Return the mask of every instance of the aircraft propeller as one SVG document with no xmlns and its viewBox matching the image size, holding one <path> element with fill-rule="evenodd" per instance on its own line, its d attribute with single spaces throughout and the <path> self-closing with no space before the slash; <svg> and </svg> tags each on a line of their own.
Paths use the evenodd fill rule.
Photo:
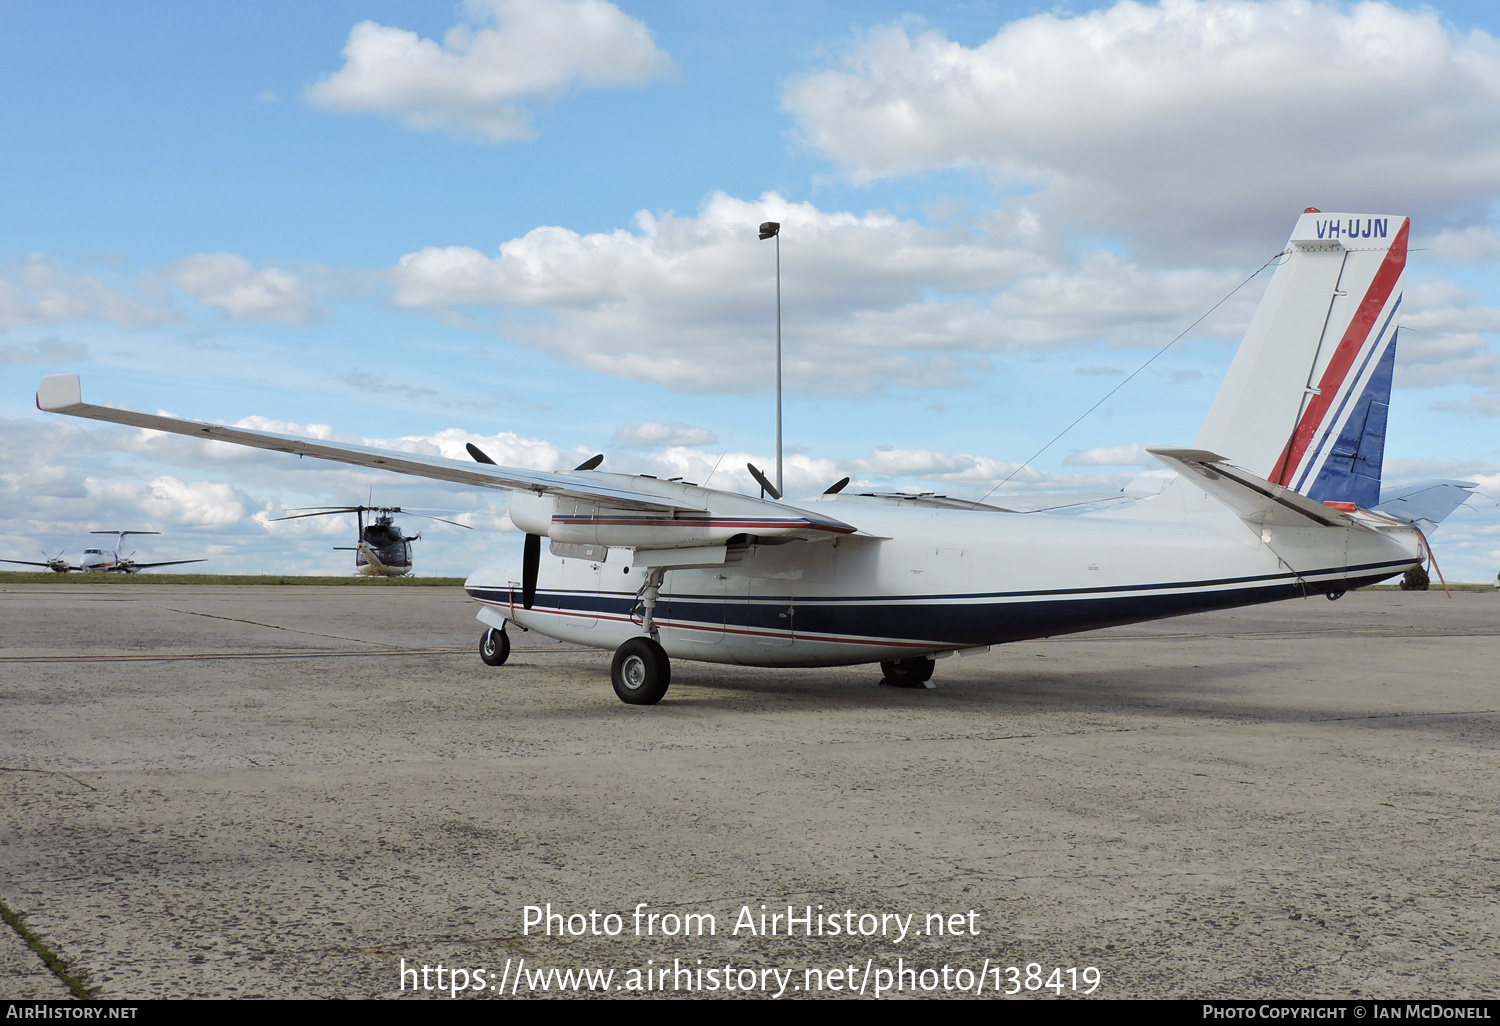
<svg viewBox="0 0 1500 1026">
<path fill-rule="evenodd" d="M 781 500 L 782 494 L 768 479 L 765 474 L 752 464 L 747 463 L 747 468 L 753 477 L 765 493 L 770 495 L 775 500 Z"/>
<path fill-rule="evenodd" d="M 496 465 L 495 461 L 491 458 L 478 447 L 472 443 L 466 443 L 466 448 L 472 458 L 478 463 L 490 465 Z M 600 466 L 605 458 L 602 453 L 589 458 L 574 468 L 574 472 L 594 470 Z"/>
<path fill-rule="evenodd" d="M 527 534 L 524 542 L 522 572 L 522 589 L 523 607 L 528 610 L 532 608 L 536 594 L 540 563 L 541 549 L 541 537 L 537 535 Z"/>
</svg>

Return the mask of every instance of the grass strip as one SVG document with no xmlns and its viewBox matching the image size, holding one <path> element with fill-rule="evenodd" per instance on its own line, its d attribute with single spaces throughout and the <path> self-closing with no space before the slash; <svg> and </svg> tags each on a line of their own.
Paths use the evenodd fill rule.
<svg viewBox="0 0 1500 1026">
<path fill-rule="evenodd" d="M 42 960 L 52 974 L 66 986 L 78 999 L 88 1001 L 97 1000 L 96 995 L 73 974 L 69 965 L 51 951 L 23 922 L 20 916 L 0 899 L 0 916 Z"/>
<path fill-rule="evenodd" d="M 1450 591 L 1481 592 L 1496 592 L 1498 587 L 1494 584 L 1480 583 L 1459 583 L 1449 582 L 1447 586 Z M 1359 590 L 1370 591 L 1398 591 L 1403 590 L 1399 584 L 1382 584 L 1368 586 Z M 1443 589 L 1439 586 L 1434 586 L 1426 590 L 1440 594 Z"/>
</svg>

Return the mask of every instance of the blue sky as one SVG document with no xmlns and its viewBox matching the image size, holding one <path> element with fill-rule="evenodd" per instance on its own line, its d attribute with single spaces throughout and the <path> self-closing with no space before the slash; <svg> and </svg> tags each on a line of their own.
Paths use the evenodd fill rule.
<svg viewBox="0 0 1500 1026">
<path fill-rule="evenodd" d="M 1412 215 L 1414 232 L 1386 480 L 1468 476 L 1500 498 L 1500 240 L 1493 220 L 1500 176 L 1500 50 L 1491 6 L 1197 2 L 1158 5 L 605 3 L 601 0 L 475 0 L 471 3 L 0 4 L 0 446 L 0 548 L 23 559 L 40 549 L 78 551 L 89 528 L 158 528 L 153 555 L 210 553 L 216 571 L 344 572 L 342 524 L 265 525 L 282 508 L 360 499 L 475 511 L 477 534 L 433 527 L 417 552 L 421 572 L 463 573 L 504 544 L 503 497 L 162 441 L 37 415 L 30 397 L 43 373 L 81 372 L 87 397 L 227 422 L 249 417 L 455 451 L 474 439 L 501 458 L 549 470 L 601 450 L 613 469 L 706 476 L 724 455 L 713 484 L 749 488 L 743 461 L 771 457 L 774 252 L 753 230 L 767 216 L 783 221 L 789 485 L 809 492 L 846 473 L 867 484 L 981 495 L 1279 249 L 1304 205 Z M 1140 445 L 1191 442 L 1258 292 L 1258 280 L 1005 486 L 1011 490 L 1117 489 L 1150 468 Z M 1435 540 L 1450 577 L 1490 580 L 1500 565 L 1495 497 L 1472 499 Z"/>
</svg>

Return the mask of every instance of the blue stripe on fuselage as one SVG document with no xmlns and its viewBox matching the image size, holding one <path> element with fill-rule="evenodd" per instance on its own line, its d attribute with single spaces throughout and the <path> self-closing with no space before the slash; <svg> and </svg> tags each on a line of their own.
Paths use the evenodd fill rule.
<svg viewBox="0 0 1500 1026">
<path fill-rule="evenodd" d="M 933 596 L 792 597 L 722 598 L 703 596 L 662 596 L 656 609 L 657 621 L 665 626 L 680 625 L 813 640 L 896 641 L 950 648 L 996 644 L 1084 631 L 1186 614 L 1347 590 L 1382 581 L 1411 563 L 1405 560 L 1292 574 L 1288 573 L 1216 581 L 1068 590 Z M 627 619 L 637 600 L 631 594 L 538 590 L 532 612 Z M 504 607 L 512 602 L 509 589 L 467 588 L 470 597 Z"/>
</svg>

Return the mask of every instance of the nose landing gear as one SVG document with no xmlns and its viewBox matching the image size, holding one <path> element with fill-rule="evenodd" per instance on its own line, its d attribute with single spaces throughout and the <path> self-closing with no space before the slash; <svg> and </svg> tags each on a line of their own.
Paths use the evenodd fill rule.
<svg viewBox="0 0 1500 1026">
<path fill-rule="evenodd" d="M 500 666 L 506 662 L 510 653 L 510 643 L 507 633 L 502 629 L 489 628 L 481 636 L 479 650 L 482 661 L 489 666 Z"/>
</svg>

